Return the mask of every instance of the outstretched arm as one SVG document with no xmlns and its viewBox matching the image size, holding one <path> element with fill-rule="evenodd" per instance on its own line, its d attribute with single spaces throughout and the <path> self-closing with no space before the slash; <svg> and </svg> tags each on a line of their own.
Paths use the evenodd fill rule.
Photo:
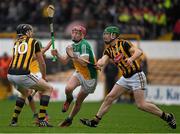
<svg viewBox="0 0 180 134">
<path fill-rule="evenodd" d="M 42 48 L 41 50 L 42 54 L 45 54 L 46 51 L 49 50 L 50 46 L 51 48 L 52 43 L 53 42 L 49 41 L 46 47 Z"/>
<path fill-rule="evenodd" d="M 98 67 L 102 67 L 108 63 L 109 61 L 109 57 L 106 55 L 103 56 L 103 57 L 98 60 L 96 64 L 97 64 Z"/>
</svg>

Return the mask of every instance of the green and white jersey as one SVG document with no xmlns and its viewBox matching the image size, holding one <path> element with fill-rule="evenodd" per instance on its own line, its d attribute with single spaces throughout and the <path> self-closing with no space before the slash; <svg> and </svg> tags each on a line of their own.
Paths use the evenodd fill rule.
<svg viewBox="0 0 180 134">
<path fill-rule="evenodd" d="M 96 61 L 96 59 L 93 51 L 89 43 L 84 39 L 81 40 L 81 41 L 77 43 L 73 43 L 72 45 L 74 53 L 75 53 L 79 56 L 81 56 L 85 55 L 89 56 L 89 60 L 91 63 L 95 63 Z M 77 71 L 81 74 L 82 74 L 83 77 L 88 80 L 91 79 L 97 79 L 97 71 L 93 66 L 88 64 L 87 66 L 83 66 L 78 62 L 74 60 L 73 59 L 73 63 L 76 70 Z"/>
</svg>

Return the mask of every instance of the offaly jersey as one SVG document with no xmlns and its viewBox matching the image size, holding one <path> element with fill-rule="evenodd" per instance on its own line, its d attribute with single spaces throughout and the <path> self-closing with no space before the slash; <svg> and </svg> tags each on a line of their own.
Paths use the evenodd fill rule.
<svg viewBox="0 0 180 134">
<path fill-rule="evenodd" d="M 125 60 L 127 58 L 131 57 L 132 55 L 129 51 L 129 50 L 132 46 L 131 42 L 127 41 L 128 40 L 116 39 L 115 43 L 114 45 L 110 45 L 105 48 L 104 55 L 106 55 L 111 59 L 112 59 L 117 66 L 118 66 L 122 73 L 122 74 L 125 78 L 129 78 L 130 77 L 134 74 L 141 71 L 140 62 L 139 64 L 138 60 L 133 61 L 133 62 L 132 66 L 128 66 Z M 119 62 L 116 62 L 117 58 Z"/>
<path fill-rule="evenodd" d="M 95 56 L 91 47 L 88 42 L 84 39 L 83 39 L 78 43 L 76 43 L 72 44 L 73 49 L 74 53 L 75 53 L 80 56 L 81 55 L 89 55 L 89 60 L 91 63 L 95 63 L 96 61 Z M 87 66 L 83 66 L 78 62 L 74 60 L 73 59 L 73 63 L 76 70 L 77 71 L 82 75 L 83 75 L 84 78 L 88 80 L 91 79 L 96 79 L 97 77 L 97 71 L 93 66 L 88 64 Z"/>
<path fill-rule="evenodd" d="M 15 41 L 13 49 L 13 56 L 8 72 L 9 74 L 18 75 L 25 75 L 30 73 L 30 69 L 29 69 L 32 59 L 35 54 L 36 53 L 41 51 L 40 48 L 39 42 L 36 40 L 32 38 L 26 37 L 28 36 L 24 36 L 20 38 Z"/>
</svg>

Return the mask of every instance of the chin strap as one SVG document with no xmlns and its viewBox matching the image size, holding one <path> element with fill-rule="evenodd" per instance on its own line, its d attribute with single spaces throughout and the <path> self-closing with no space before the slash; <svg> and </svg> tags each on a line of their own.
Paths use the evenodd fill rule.
<svg viewBox="0 0 180 134">
<path fill-rule="evenodd" d="M 75 43 L 79 43 L 83 38 L 77 41 L 75 40 L 71 40 Z"/>
</svg>

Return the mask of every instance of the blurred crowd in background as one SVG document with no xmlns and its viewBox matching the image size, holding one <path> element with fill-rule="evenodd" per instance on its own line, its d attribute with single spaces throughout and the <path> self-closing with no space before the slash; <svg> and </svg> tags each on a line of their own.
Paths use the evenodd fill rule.
<svg viewBox="0 0 180 134">
<path fill-rule="evenodd" d="M 18 23 L 29 23 L 36 27 L 37 31 L 46 36 L 45 32 L 49 31 L 47 24 L 47 16 L 46 9 L 48 5 L 54 3 L 56 11 L 54 19 L 55 25 L 55 29 L 56 33 L 61 33 L 61 36 L 66 36 L 68 33 L 68 27 L 73 24 L 80 23 L 86 26 L 88 30 L 88 38 L 99 38 L 98 36 L 102 37 L 102 32 L 104 28 L 108 25 L 116 25 L 120 27 L 121 33 L 138 34 L 142 37 L 140 38 L 147 40 L 152 39 L 156 39 L 160 36 L 172 32 L 178 33 L 180 31 L 178 19 L 179 19 L 180 8 L 180 4 L 179 0 L 116 0 L 4 0 L 0 2 L 0 32 L 13 32 Z M 176 22 L 178 25 L 175 29 Z M 178 39 L 177 37 L 173 39 Z"/>
</svg>

